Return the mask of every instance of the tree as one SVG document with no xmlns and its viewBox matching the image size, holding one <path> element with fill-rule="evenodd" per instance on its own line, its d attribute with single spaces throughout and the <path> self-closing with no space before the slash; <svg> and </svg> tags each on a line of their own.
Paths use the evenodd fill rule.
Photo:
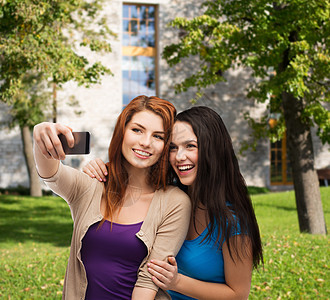
<svg viewBox="0 0 330 300">
<path fill-rule="evenodd" d="M 41 190 L 33 159 L 32 148 L 31 127 L 47 118 L 45 112 L 50 111 L 51 101 L 57 101 L 48 94 L 50 84 L 54 90 L 72 79 L 79 84 L 88 87 L 92 84 L 101 82 L 102 75 L 111 74 L 110 70 L 99 62 L 91 63 L 86 57 L 78 54 L 78 49 L 86 47 L 95 52 L 110 52 L 111 48 L 108 39 L 115 35 L 106 25 L 106 19 L 101 16 L 101 0 L 92 1 L 74 0 L 40 0 L 36 1 L 16 0 L 0 0 L 0 100 L 11 107 L 12 121 L 8 124 L 11 128 L 16 125 L 20 127 L 30 183 L 30 191 L 32 196 L 41 196 Z"/>
<path fill-rule="evenodd" d="M 213 0 L 203 2 L 203 14 L 192 19 L 176 18 L 170 25 L 179 29 L 183 37 L 179 42 L 166 47 L 163 56 L 171 66 L 193 57 L 199 61 L 198 70 L 176 85 L 176 92 L 185 91 L 191 87 L 197 87 L 195 100 L 202 96 L 204 88 L 224 80 L 222 73 L 230 68 L 241 67 L 250 68 L 255 79 L 248 92 L 248 96 L 268 105 L 268 113 L 258 120 L 254 120 L 246 112 L 246 117 L 254 130 L 253 136 L 255 140 L 267 136 L 274 141 L 282 138 L 285 131 L 287 135 L 288 150 L 291 163 L 300 231 L 316 234 L 325 234 L 326 230 L 318 180 L 314 164 L 313 146 L 311 136 L 311 127 L 315 126 L 323 143 L 330 143 L 330 114 L 326 107 L 329 103 L 329 43 L 330 39 L 329 0 L 296 0 L 292 1 L 242 0 Z M 268 126 L 270 112 L 277 112 L 278 119 L 273 127 Z"/>
<path fill-rule="evenodd" d="M 11 119 L 8 123 L 9 128 L 13 128 L 17 125 L 19 126 L 20 130 L 23 147 L 23 152 L 28 172 L 30 191 L 31 196 L 39 197 L 42 196 L 42 192 L 39 178 L 34 161 L 33 154 L 32 144 L 31 129 L 34 125 L 47 119 L 48 104 L 49 92 L 45 91 L 45 82 L 42 78 L 41 74 L 27 74 L 22 76 L 21 87 L 15 94 L 11 101 L 11 111 L 10 109 Z"/>
</svg>

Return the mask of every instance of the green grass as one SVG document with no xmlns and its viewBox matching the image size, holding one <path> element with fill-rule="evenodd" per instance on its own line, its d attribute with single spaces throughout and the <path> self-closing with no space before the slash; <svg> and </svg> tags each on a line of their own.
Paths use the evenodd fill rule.
<svg viewBox="0 0 330 300">
<path fill-rule="evenodd" d="M 68 258 L 72 229 L 72 220 L 70 215 L 70 211 L 66 203 L 60 197 L 52 197 L 34 198 L 26 196 L 18 196 L 2 195 L 0 198 L 0 299 L 61 299 L 63 284 L 63 279 Z"/>
<path fill-rule="evenodd" d="M 325 236 L 305 234 L 300 234 L 296 209 L 294 194 L 293 192 L 283 192 L 279 193 L 272 193 L 252 196 L 253 203 L 260 228 L 264 251 L 264 269 L 261 268 L 253 273 L 250 299 L 330 299 L 330 289 L 329 280 L 330 276 L 329 267 L 329 236 Z M 321 187 L 321 194 L 326 224 L 329 226 L 330 222 L 330 188 L 325 188 Z"/>
<path fill-rule="evenodd" d="M 0 299 L 61 299 L 64 275 L 68 257 L 72 228 L 72 222 L 69 209 L 66 204 L 61 198 L 48 196 L 39 199 L 26 196 L 0 195 Z M 261 232 L 264 249 L 264 268 L 254 271 L 251 288 L 250 299 L 329 299 L 330 291 L 328 282 L 330 277 L 329 266 L 329 237 L 305 234 L 299 234 L 298 222 L 293 192 L 284 192 L 280 193 L 270 193 L 252 196 L 253 201 Z M 323 207 L 327 224 L 330 225 L 330 188 L 321 188 Z"/>
</svg>

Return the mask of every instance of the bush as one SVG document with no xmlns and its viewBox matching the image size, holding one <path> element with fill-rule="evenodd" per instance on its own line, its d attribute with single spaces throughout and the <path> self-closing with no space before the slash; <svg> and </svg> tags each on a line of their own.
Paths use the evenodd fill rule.
<svg viewBox="0 0 330 300">
<path fill-rule="evenodd" d="M 250 195 L 263 194 L 268 193 L 269 191 L 269 189 L 265 187 L 264 187 L 248 186 L 248 191 Z"/>
</svg>

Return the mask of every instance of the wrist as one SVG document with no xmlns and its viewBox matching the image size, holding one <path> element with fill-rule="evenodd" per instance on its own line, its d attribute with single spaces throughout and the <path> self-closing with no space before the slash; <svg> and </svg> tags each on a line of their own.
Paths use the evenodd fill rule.
<svg viewBox="0 0 330 300">
<path fill-rule="evenodd" d="M 179 273 L 178 272 L 175 280 L 173 283 L 172 288 L 173 290 L 178 292 L 180 289 L 180 283 L 181 285 L 183 275 Z"/>
</svg>

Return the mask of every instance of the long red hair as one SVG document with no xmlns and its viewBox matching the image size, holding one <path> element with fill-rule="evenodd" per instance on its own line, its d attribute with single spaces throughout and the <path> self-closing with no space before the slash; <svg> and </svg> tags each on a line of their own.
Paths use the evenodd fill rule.
<svg viewBox="0 0 330 300">
<path fill-rule="evenodd" d="M 156 189 L 162 188 L 166 188 L 167 181 L 168 163 L 169 147 L 171 138 L 171 134 L 176 114 L 176 110 L 172 103 L 154 96 L 149 97 L 142 95 L 135 98 L 127 105 L 119 116 L 113 133 L 108 152 L 109 161 L 108 168 L 108 175 L 105 188 L 106 205 L 104 219 L 111 219 L 113 212 L 122 207 L 122 203 L 126 190 L 128 182 L 128 173 L 124 166 L 125 159 L 122 154 L 122 145 L 126 126 L 135 113 L 148 110 L 156 114 L 162 118 L 165 133 L 164 142 L 164 148 L 160 157 L 156 164 L 149 168 L 148 178 L 147 176 L 148 183 Z"/>
</svg>

